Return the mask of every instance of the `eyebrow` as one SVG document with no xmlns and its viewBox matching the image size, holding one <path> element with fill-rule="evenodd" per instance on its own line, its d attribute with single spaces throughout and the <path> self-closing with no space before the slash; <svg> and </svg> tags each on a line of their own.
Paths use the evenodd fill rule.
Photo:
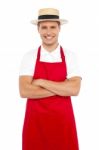
<svg viewBox="0 0 99 150">
<path fill-rule="evenodd" d="M 41 26 L 41 28 L 48 28 L 46 27 L 48 26 L 45 25 Z M 50 26 L 50 28 L 57 28 L 55 27 L 57 26 L 54 25 Z"/>
</svg>

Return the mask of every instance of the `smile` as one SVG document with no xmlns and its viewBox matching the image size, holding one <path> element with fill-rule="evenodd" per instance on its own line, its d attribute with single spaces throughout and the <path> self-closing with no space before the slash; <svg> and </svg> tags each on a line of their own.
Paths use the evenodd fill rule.
<svg viewBox="0 0 99 150">
<path fill-rule="evenodd" d="M 55 37 L 49 36 L 45 36 L 46 39 L 49 40 L 53 39 Z"/>
</svg>

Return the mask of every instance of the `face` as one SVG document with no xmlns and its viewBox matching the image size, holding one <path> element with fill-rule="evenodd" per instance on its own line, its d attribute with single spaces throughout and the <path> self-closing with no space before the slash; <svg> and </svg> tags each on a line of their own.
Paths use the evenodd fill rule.
<svg viewBox="0 0 99 150">
<path fill-rule="evenodd" d="M 58 37 L 60 29 L 60 24 L 58 22 L 50 21 L 43 21 L 45 22 L 40 22 L 38 25 L 38 31 L 41 37 L 42 41 L 43 44 L 47 46 L 52 46 L 58 43 Z"/>
</svg>

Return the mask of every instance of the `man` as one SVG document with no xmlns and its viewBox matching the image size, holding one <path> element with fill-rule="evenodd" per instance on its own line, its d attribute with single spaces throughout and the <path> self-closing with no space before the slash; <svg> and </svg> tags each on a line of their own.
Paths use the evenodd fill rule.
<svg viewBox="0 0 99 150">
<path fill-rule="evenodd" d="M 32 23 L 37 25 L 38 29 L 42 42 L 41 46 L 37 49 L 29 52 L 24 56 L 20 71 L 19 84 L 20 94 L 22 98 L 27 98 L 27 101 L 25 117 L 23 129 L 22 140 L 22 149 L 25 150 L 78 150 L 78 142 L 75 121 L 72 106 L 71 100 L 71 96 L 75 96 L 78 95 L 80 89 L 81 79 L 76 63 L 76 60 L 74 56 L 70 51 L 66 50 L 60 46 L 58 42 L 58 38 L 60 30 L 61 25 L 68 22 L 67 21 L 59 18 L 59 12 L 57 9 L 49 8 L 39 9 L 38 20 L 33 20 Z"/>
</svg>

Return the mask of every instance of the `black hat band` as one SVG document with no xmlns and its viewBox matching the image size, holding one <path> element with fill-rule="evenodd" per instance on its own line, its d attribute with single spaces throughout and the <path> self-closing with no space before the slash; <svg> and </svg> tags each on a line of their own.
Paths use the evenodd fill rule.
<svg viewBox="0 0 99 150">
<path fill-rule="evenodd" d="M 38 17 L 38 21 L 40 19 L 59 19 L 59 16 L 57 15 L 41 15 Z"/>
</svg>

